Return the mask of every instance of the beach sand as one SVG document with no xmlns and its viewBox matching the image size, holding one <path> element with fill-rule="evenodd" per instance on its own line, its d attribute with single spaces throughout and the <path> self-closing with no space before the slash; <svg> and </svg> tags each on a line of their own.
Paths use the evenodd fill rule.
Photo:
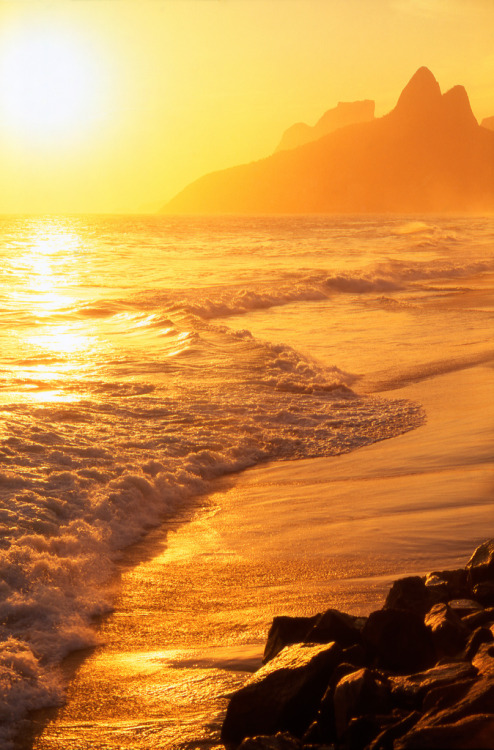
<svg viewBox="0 0 494 750">
<path fill-rule="evenodd" d="M 307 615 L 332 607 L 362 615 L 382 606 L 390 580 L 401 576 L 463 566 L 478 543 L 494 534 L 492 450 L 494 418 L 494 369 L 484 364 L 417 381 L 383 396 L 409 398 L 424 405 L 427 423 L 412 432 L 336 457 L 269 464 L 217 482 L 214 493 L 203 499 L 191 518 L 178 519 L 172 528 L 158 530 L 128 552 L 120 570 L 120 590 L 113 613 L 99 626 L 102 645 L 77 662 L 74 656 L 65 665 L 72 677 L 65 705 L 57 712 L 38 714 L 32 746 L 35 750 L 197 748 L 214 746 L 228 692 L 241 685 L 247 673 L 258 667 L 270 621 L 277 614 Z"/>
</svg>

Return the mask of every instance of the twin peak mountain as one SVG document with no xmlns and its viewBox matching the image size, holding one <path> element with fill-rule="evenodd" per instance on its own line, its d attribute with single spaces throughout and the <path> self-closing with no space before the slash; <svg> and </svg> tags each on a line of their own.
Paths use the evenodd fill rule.
<svg viewBox="0 0 494 750">
<path fill-rule="evenodd" d="M 414 75 L 402 92 L 394 109 L 382 118 L 374 118 L 374 105 L 372 101 L 344 103 L 326 113 L 314 127 L 298 124 L 286 131 L 275 153 L 259 161 L 208 174 L 188 186 L 163 208 L 166 213 L 201 214 L 420 213 L 492 213 L 494 209 L 494 133 L 488 120 L 479 125 L 472 112 L 467 94 L 463 86 L 456 86 L 442 95 L 438 83 L 428 68 L 422 67 Z"/>
</svg>

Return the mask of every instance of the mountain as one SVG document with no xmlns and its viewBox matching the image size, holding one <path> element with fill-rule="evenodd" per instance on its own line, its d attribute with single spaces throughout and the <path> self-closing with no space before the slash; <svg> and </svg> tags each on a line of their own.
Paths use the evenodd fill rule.
<svg viewBox="0 0 494 750">
<path fill-rule="evenodd" d="M 490 130 L 494 131 L 494 116 L 489 116 L 491 117 L 484 118 L 481 123 L 481 126 Z"/>
<path fill-rule="evenodd" d="M 303 123 L 296 123 L 284 132 L 280 143 L 276 148 L 275 153 L 282 150 L 288 150 L 318 139 L 332 132 L 337 129 L 354 123 L 370 121 L 374 119 L 375 102 L 370 100 L 351 102 L 339 102 L 336 108 L 327 111 L 313 127 Z"/>
<path fill-rule="evenodd" d="M 455 86 L 443 95 L 432 73 L 424 66 L 416 72 L 402 92 L 394 109 L 383 117 L 341 128 L 319 139 L 290 150 L 280 151 L 264 159 L 206 175 L 187 187 L 163 208 L 166 213 L 194 214 L 347 213 L 389 212 L 402 213 L 488 212 L 494 211 L 494 133 L 478 124 L 472 112 L 466 91 L 462 86 Z"/>
</svg>

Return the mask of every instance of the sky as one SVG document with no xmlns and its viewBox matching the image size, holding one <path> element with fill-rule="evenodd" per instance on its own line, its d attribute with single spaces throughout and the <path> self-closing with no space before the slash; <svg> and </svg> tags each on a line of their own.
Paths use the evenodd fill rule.
<svg viewBox="0 0 494 750">
<path fill-rule="evenodd" d="M 477 120 L 494 114 L 494 0 L 0 0 L 0 213 L 135 213 L 155 211 L 193 180 L 208 172 L 263 158 L 274 151 L 284 130 L 299 120 L 312 125 L 339 101 L 375 99 L 377 117 L 391 110 L 412 74 L 423 65 L 430 68 L 444 91 L 459 83 L 466 87 Z"/>
</svg>

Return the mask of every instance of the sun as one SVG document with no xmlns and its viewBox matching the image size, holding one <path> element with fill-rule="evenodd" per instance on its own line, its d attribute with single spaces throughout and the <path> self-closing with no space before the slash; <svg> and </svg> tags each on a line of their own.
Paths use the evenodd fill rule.
<svg viewBox="0 0 494 750">
<path fill-rule="evenodd" d="M 0 108 L 4 126 L 24 141 L 42 144 L 55 143 L 84 134 L 97 116 L 97 103 L 99 87 L 98 71 L 88 45 L 73 31 L 34 25 L 11 36 L 0 54 Z"/>
</svg>

